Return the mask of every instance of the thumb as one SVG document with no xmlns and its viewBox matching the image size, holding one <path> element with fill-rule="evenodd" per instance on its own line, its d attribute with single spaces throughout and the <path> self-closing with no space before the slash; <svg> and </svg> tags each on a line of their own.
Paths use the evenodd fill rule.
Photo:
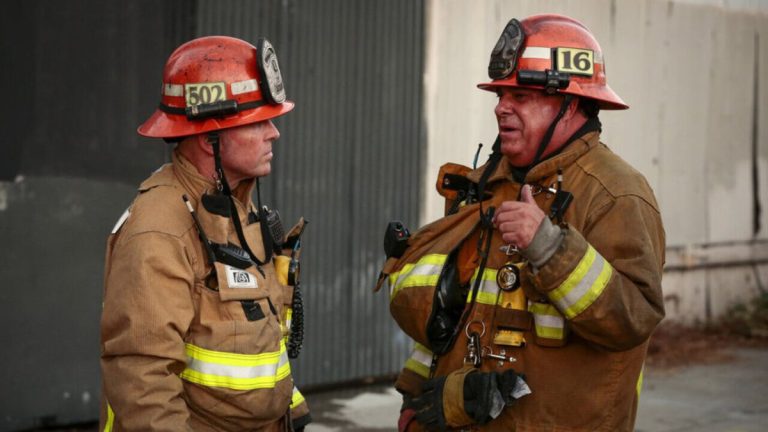
<svg viewBox="0 0 768 432">
<path fill-rule="evenodd" d="M 530 203 L 535 203 L 535 201 L 533 197 L 532 190 L 531 186 L 527 184 L 523 186 L 521 193 L 521 202 Z"/>
</svg>

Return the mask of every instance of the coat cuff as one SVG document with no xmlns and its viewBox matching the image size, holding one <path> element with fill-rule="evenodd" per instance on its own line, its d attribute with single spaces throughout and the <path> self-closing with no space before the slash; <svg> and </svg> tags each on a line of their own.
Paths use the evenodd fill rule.
<svg viewBox="0 0 768 432">
<path fill-rule="evenodd" d="M 537 269 L 541 268 L 555 253 L 563 241 L 565 234 L 564 230 L 558 226 L 551 223 L 549 219 L 545 217 L 542 221 L 534 236 L 532 241 L 529 246 L 521 251 L 522 255 Z"/>
<path fill-rule="evenodd" d="M 578 231 L 566 228 L 564 241 L 546 264 L 537 272 L 531 275 L 531 280 L 536 290 L 545 295 L 566 319 L 572 319 L 588 308 L 601 294 L 613 276 L 614 270 L 610 263 L 591 246 Z"/>
</svg>

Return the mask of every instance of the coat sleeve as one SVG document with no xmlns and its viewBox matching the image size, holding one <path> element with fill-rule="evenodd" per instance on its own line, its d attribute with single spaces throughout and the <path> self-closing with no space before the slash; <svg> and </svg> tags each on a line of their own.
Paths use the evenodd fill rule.
<svg viewBox="0 0 768 432">
<path fill-rule="evenodd" d="M 428 348 L 414 341 L 414 346 L 411 355 L 406 361 L 403 368 L 400 373 L 395 384 L 395 388 L 402 394 L 408 396 L 416 396 L 421 394 L 421 385 L 429 379 L 431 366 L 434 354 Z"/>
<path fill-rule="evenodd" d="M 135 430 L 172 431 L 188 430 L 189 411 L 182 395 L 183 386 L 179 374 L 186 368 L 186 359 L 184 337 L 194 315 L 191 287 L 194 282 L 194 273 L 181 241 L 175 237 L 154 232 L 138 234 L 117 243 L 109 261 L 111 265 L 105 276 L 104 302 L 101 324 L 101 366 L 105 397 L 114 414 L 114 430 Z"/>
<path fill-rule="evenodd" d="M 309 407 L 303 395 L 298 388 L 294 386 L 290 407 L 292 423 L 294 430 L 303 430 L 308 424 L 312 422 L 312 419 Z"/>
<path fill-rule="evenodd" d="M 586 340 L 605 349 L 618 351 L 632 348 L 647 340 L 664 315 L 664 309 L 661 282 L 665 241 L 660 215 L 656 208 L 640 196 L 628 195 L 618 197 L 596 210 L 582 233 L 571 227 L 567 227 L 564 241 L 555 253 L 532 278 L 537 290 L 545 295 L 567 320 L 574 333 Z"/>
</svg>

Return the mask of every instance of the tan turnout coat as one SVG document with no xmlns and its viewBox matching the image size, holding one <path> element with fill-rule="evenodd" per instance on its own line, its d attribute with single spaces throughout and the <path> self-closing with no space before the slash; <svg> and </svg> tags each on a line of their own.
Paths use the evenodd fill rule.
<svg viewBox="0 0 768 432">
<path fill-rule="evenodd" d="M 103 390 L 100 430 L 211 431 L 284 430 L 286 413 L 293 404 L 297 417 L 307 412 L 302 395 L 294 389 L 285 344 L 293 288 L 277 283 L 273 263 L 263 266 L 264 276 L 253 267 L 243 271 L 216 263 L 217 277 L 206 280 L 212 270 L 192 218 L 182 199 L 184 193 L 189 197 L 210 240 L 214 242 L 239 244 L 232 222 L 227 218 L 207 212 L 200 202 L 201 195 L 214 189 L 213 182 L 200 176 L 191 164 L 175 151 L 172 163 L 164 166 L 143 182 L 122 226 L 118 225 L 108 240 L 105 269 L 104 305 L 101 326 L 101 363 Z M 233 192 L 247 242 L 258 257 L 264 256 L 259 223 L 248 224 L 247 214 L 253 205 L 250 198 L 254 181 L 243 183 Z M 255 321 L 247 320 L 241 300 L 254 300 L 265 316 Z"/>
<path fill-rule="evenodd" d="M 661 281 L 664 260 L 665 236 L 656 199 L 643 176 L 599 142 L 599 132 L 591 132 L 571 143 L 558 154 L 529 170 L 524 183 L 547 187 L 554 184 L 558 167 L 563 170 L 563 188 L 575 196 L 564 216 L 565 239 L 559 249 L 537 272 L 525 265 L 521 276 L 527 307 L 515 312 L 498 306 L 499 292 L 495 272 L 510 259 L 501 250 L 503 243 L 498 231 L 494 230 L 486 272 L 479 293 L 466 322 L 475 322 L 471 329 L 480 333 L 482 322 L 486 330 L 480 345 L 515 357 L 516 363 L 485 358 L 479 369 L 485 371 L 512 369 L 522 374 L 533 392 L 504 410 L 499 417 L 483 427 L 468 424 L 470 420 L 449 426 L 488 431 L 607 432 L 632 431 L 641 387 L 643 365 L 649 337 L 664 315 Z M 418 343 L 401 374 L 395 387 L 405 394 L 419 394 L 422 381 L 463 368 L 467 350 L 467 337 L 463 327 L 450 351 L 434 359 L 425 331 L 441 261 L 467 237 L 476 244 L 478 216 L 477 203 L 461 207 L 457 213 L 426 226 L 410 239 L 409 248 L 401 259 L 389 259 L 384 269 L 390 288 L 392 314 L 402 329 Z M 482 204 L 484 209 L 517 199 L 522 185 L 513 180 L 507 160 L 503 158 L 485 187 L 493 196 Z M 492 342 L 499 326 L 521 330 L 527 344 L 522 347 L 499 346 Z M 543 192 L 533 196 L 540 208 L 548 214 L 554 195 Z M 484 166 L 465 175 L 477 183 Z M 438 191 L 452 198 L 438 182 Z M 408 431 L 423 429 L 413 422 Z"/>
</svg>

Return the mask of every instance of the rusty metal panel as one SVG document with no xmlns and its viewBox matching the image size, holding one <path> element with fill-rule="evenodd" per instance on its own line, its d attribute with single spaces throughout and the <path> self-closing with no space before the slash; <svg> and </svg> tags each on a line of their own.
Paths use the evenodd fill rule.
<svg viewBox="0 0 768 432">
<path fill-rule="evenodd" d="M 422 81 L 424 49 L 424 2 L 409 0 L 386 1 L 308 0 L 232 1 L 199 1 L 197 28 L 199 35 L 227 34 L 255 42 L 260 35 L 269 38 L 276 47 L 289 98 L 296 102 L 296 109 L 276 122 L 282 135 L 276 146 L 272 175 L 263 181 L 264 200 L 280 210 L 286 225 L 303 215 L 310 221 L 304 242 L 302 276 L 307 318 L 304 350 L 293 366 L 299 384 L 314 385 L 337 383 L 396 373 L 409 354 L 409 342 L 392 321 L 388 311 L 388 292 L 371 293 L 383 260 L 383 234 L 387 221 L 398 218 L 414 229 L 418 222 L 425 142 L 422 112 Z"/>
</svg>

